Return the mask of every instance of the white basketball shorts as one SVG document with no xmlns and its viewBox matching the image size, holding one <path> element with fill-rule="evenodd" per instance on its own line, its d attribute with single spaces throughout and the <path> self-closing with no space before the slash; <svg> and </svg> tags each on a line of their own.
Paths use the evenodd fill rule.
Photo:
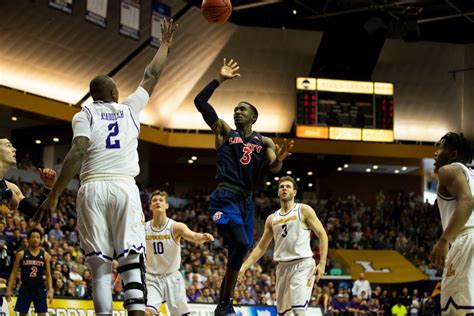
<svg viewBox="0 0 474 316">
<path fill-rule="evenodd" d="M 180 272 L 178 271 L 165 275 L 156 275 L 146 274 L 147 296 L 147 308 L 153 309 L 157 313 L 161 303 L 166 303 L 168 315 L 175 316 L 181 315 L 189 313 L 189 309 L 187 303 L 185 284 L 184 280 Z"/>
<path fill-rule="evenodd" d="M 279 262 L 276 271 L 276 283 L 277 305 L 277 310 L 279 315 L 284 315 L 293 310 L 306 310 L 310 300 L 314 283 L 315 265 L 315 260 L 312 258 L 306 258 L 289 262 Z"/>
<path fill-rule="evenodd" d="M 114 258 L 119 259 L 127 256 L 130 251 L 145 253 L 145 231 L 144 218 L 138 189 L 133 181 L 115 179 L 106 181 L 90 181 L 82 184 L 78 192 L 77 197 L 78 230 L 80 235 L 80 244 L 87 257 L 96 256 L 108 261 Z"/>
</svg>

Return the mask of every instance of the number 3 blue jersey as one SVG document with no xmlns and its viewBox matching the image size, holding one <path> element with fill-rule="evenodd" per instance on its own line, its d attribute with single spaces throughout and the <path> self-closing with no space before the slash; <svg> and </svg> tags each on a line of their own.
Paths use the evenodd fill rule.
<svg viewBox="0 0 474 316">
<path fill-rule="evenodd" d="M 217 150 L 217 174 L 216 178 L 218 183 L 225 182 L 231 183 L 252 192 L 259 175 L 266 156 L 265 148 L 261 134 L 255 132 L 244 138 L 239 131 L 231 130 L 228 135 L 224 143 Z"/>
</svg>

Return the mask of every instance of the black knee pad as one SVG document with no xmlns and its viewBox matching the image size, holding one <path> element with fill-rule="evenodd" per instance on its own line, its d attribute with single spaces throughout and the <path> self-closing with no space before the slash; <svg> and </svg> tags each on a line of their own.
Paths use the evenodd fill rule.
<svg viewBox="0 0 474 316">
<path fill-rule="evenodd" d="M 135 304 L 142 304 L 146 305 L 147 303 L 146 275 L 145 277 L 146 269 L 144 259 L 144 255 L 140 253 L 139 258 L 139 262 L 132 263 L 121 266 L 116 270 L 121 274 L 126 271 L 134 270 L 136 269 L 140 271 L 141 283 L 135 282 L 130 282 L 126 284 L 125 283 L 122 277 L 122 285 L 124 289 L 124 294 L 128 290 L 139 290 L 143 292 L 143 298 L 135 298 L 124 300 L 123 304 L 125 309 L 128 305 Z"/>
</svg>

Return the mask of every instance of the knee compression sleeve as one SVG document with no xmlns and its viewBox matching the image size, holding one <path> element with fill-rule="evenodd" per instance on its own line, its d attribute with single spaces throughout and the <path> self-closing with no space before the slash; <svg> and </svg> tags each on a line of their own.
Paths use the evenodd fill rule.
<svg viewBox="0 0 474 316">
<path fill-rule="evenodd" d="M 100 258 L 96 257 L 90 257 L 86 260 L 90 267 L 93 280 L 93 297 L 95 313 L 98 315 L 103 314 L 112 314 L 113 312 L 112 293 L 111 289 L 112 279 L 112 270 L 111 263 L 107 262 Z"/>
<path fill-rule="evenodd" d="M 121 275 L 124 289 L 124 307 L 129 311 L 134 311 L 136 310 L 145 311 L 146 307 L 146 287 L 144 263 L 142 254 L 133 253 L 119 260 L 120 266 L 118 269 Z"/>
</svg>

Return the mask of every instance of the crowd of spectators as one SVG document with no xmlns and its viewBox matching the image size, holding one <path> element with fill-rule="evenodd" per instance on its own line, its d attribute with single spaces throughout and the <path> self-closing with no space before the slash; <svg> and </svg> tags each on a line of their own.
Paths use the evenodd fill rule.
<svg viewBox="0 0 474 316">
<path fill-rule="evenodd" d="M 303 201 L 313 205 L 327 230 L 331 248 L 368 249 L 397 249 L 430 276 L 439 275 L 440 271 L 424 263 L 433 244 L 439 234 L 437 209 L 411 194 L 400 194 L 393 199 L 380 193 L 376 196 L 377 202 L 374 208 L 367 207 L 353 195 L 343 199 L 329 199 L 319 204 Z M 76 192 L 66 190 L 59 200 L 57 211 L 51 215 L 51 226 L 45 229 L 44 246 L 51 255 L 53 284 L 56 296 L 91 298 L 92 287 L 91 275 L 80 249 L 76 223 L 75 202 Z M 410 295 L 407 288 L 403 293 L 392 292 L 376 287 L 371 292 L 357 295 L 349 287 L 336 286 L 330 281 L 326 286 L 315 286 L 310 305 L 321 305 L 326 312 L 336 314 L 353 313 L 378 315 L 388 311 L 398 302 L 417 315 L 431 308 L 431 296 L 426 293 L 421 297 L 414 289 Z M 226 262 L 226 257 L 221 238 L 216 238 L 213 243 L 199 245 L 183 242 L 181 272 L 185 278 L 188 301 L 215 303 L 218 297 L 218 291 Z M 233 297 L 235 304 L 275 305 L 275 264 L 272 260 L 272 251 L 270 251 L 251 269 L 246 274 L 244 279 L 237 284 Z M 26 235 L 28 224 L 18 211 L 11 211 L 3 204 L 0 216 L 0 278 L 7 279 L 12 267 L 15 253 L 26 246 Z M 192 230 L 210 233 L 218 237 L 217 230 L 206 211 L 208 192 L 193 192 L 181 198 L 171 197 L 168 217 L 186 223 Z M 256 199 L 258 214 L 262 214 L 257 226 L 261 226 L 265 215 L 278 207 L 278 199 L 258 195 Z M 43 188 L 35 183 L 29 184 L 16 181 L 26 196 L 36 200 L 41 194 Z M 113 267 L 114 275 L 113 292 L 116 299 L 123 299 L 123 289 L 115 261 Z M 346 274 L 338 264 L 329 259 L 326 273 L 330 275 Z M 142 193 L 145 216 L 150 220 L 150 214 L 147 208 L 148 191 Z M 317 240 L 313 240 L 314 254 L 318 256 L 319 249 Z M 262 230 L 257 229 L 254 240 L 258 240 Z"/>
</svg>

